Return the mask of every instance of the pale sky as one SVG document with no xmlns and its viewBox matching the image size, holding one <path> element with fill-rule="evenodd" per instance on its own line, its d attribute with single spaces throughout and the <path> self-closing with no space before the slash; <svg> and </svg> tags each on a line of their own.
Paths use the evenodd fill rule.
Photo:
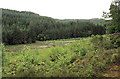
<svg viewBox="0 0 120 79">
<path fill-rule="evenodd" d="M 102 15 L 103 11 L 107 11 L 108 13 L 110 5 L 112 1 L 113 0 L 0 0 L 0 8 L 4 8 L 9 9 L 21 11 L 30 11 L 41 15 L 42 16 L 47 16 L 57 19 L 85 19 L 98 18 L 102 18 Z"/>
</svg>

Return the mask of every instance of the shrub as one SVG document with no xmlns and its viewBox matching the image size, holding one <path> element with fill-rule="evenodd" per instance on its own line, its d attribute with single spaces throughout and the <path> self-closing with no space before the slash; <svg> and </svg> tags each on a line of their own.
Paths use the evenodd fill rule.
<svg viewBox="0 0 120 79">
<path fill-rule="evenodd" d="M 116 34 L 109 35 L 112 45 L 113 43 L 115 48 L 120 47 L 120 33 L 116 33 Z"/>
<path fill-rule="evenodd" d="M 79 52 L 81 56 L 85 56 L 87 52 L 84 48 L 81 48 Z"/>
<path fill-rule="evenodd" d="M 37 40 L 41 41 L 45 41 L 49 39 L 49 36 L 48 35 L 40 34 L 37 36 Z"/>
</svg>

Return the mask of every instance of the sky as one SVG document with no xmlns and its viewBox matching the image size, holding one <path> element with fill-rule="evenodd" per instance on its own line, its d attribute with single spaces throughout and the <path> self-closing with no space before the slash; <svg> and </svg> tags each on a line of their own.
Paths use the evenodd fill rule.
<svg viewBox="0 0 120 79">
<path fill-rule="evenodd" d="M 102 18 L 103 11 L 109 12 L 109 8 L 112 1 L 113 0 L 0 0 L 0 8 L 4 8 L 9 9 L 21 11 L 30 11 L 38 14 L 42 16 L 47 16 L 57 19 L 85 19 L 98 18 Z"/>
</svg>

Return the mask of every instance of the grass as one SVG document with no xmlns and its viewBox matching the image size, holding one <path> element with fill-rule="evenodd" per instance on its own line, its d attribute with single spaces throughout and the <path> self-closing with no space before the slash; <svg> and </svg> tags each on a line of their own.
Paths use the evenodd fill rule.
<svg viewBox="0 0 120 79">
<path fill-rule="evenodd" d="M 36 41 L 36 43 L 28 44 L 12 45 L 8 45 L 4 47 L 6 48 L 8 52 L 15 51 L 13 52 L 17 51 L 21 51 L 23 48 L 27 47 L 31 49 L 40 49 L 53 47 L 58 46 L 69 44 L 75 42 L 80 41 L 75 39 L 75 38 L 71 39 L 63 39 L 57 40 L 43 41 Z"/>
<path fill-rule="evenodd" d="M 38 42 L 31 44 L 21 45 L 9 46 L 5 46 L 5 48 L 3 51 L 3 77 L 87 77 L 102 76 L 105 70 L 106 70 L 106 66 L 113 62 L 114 61 L 116 61 L 116 58 L 119 58 L 119 54 L 120 50 L 118 49 L 120 48 L 119 46 L 116 48 L 109 36 L 103 35 L 104 36 L 96 35 L 98 36 L 94 36 L 86 38 L 67 39 L 63 40 L 51 41 Z M 45 45 L 49 47 L 42 48 L 39 46 L 45 46 Z M 17 51 L 13 51 L 14 48 Z"/>
</svg>

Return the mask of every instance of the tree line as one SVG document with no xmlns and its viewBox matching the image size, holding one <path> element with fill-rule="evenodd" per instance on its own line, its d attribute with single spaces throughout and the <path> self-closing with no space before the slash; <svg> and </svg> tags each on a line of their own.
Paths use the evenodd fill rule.
<svg viewBox="0 0 120 79">
<path fill-rule="evenodd" d="M 105 34 L 105 28 L 104 26 L 99 24 L 95 24 L 91 22 L 89 22 L 78 20 L 64 20 L 62 21 L 58 19 L 54 19 L 50 17 L 41 16 L 32 12 L 22 11 L 18 11 L 6 9 L 2 9 L 3 18 L 2 21 L 2 29 L 3 43 L 6 44 L 12 45 L 17 44 L 33 43 L 34 42 L 37 40 L 41 41 L 50 40 L 63 39 L 70 38 L 83 37 L 87 37 L 93 35 L 101 34 Z"/>
</svg>

